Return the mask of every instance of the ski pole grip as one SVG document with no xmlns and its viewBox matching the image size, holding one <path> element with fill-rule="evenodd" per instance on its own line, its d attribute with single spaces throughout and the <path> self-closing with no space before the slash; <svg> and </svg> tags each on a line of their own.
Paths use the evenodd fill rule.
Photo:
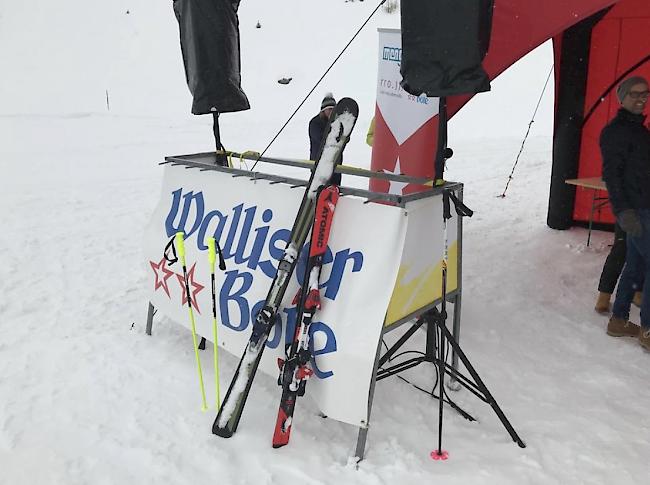
<svg viewBox="0 0 650 485">
<path fill-rule="evenodd" d="M 175 244 L 178 251 L 180 257 L 184 260 L 185 256 L 184 237 L 184 233 L 182 232 L 177 232 L 175 235 Z"/>
<path fill-rule="evenodd" d="M 213 273 L 215 272 L 214 271 L 216 259 L 215 238 L 214 237 L 210 237 L 207 241 L 208 249 L 208 254 L 211 271 Z"/>
</svg>

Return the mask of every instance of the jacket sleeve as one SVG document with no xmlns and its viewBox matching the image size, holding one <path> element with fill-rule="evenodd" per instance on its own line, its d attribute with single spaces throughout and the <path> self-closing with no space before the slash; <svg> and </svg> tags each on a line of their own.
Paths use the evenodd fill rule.
<svg viewBox="0 0 650 485">
<path fill-rule="evenodd" d="M 600 146 L 603 163 L 603 179 L 607 186 L 610 203 L 614 213 L 617 214 L 624 210 L 632 207 L 626 195 L 624 185 L 624 174 L 626 161 L 627 147 L 624 141 L 620 135 L 611 125 L 602 130 L 600 138 Z"/>
<path fill-rule="evenodd" d="M 370 124 L 367 134 L 366 139 L 366 144 L 372 147 L 374 142 L 375 119 L 375 118 L 376 117 L 373 117 Z"/>
<path fill-rule="evenodd" d="M 310 150 L 310 160 L 316 161 L 318 156 L 318 152 L 320 148 L 322 136 L 322 132 L 319 126 L 316 117 L 310 121 L 309 126 Z"/>
</svg>

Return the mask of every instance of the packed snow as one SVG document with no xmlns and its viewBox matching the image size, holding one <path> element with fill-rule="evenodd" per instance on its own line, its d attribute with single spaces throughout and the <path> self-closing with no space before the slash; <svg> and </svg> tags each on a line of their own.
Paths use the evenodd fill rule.
<svg viewBox="0 0 650 485">
<path fill-rule="evenodd" d="M 213 147 L 210 117 L 192 117 L 171 1 L 119 0 L 108 2 L 22 0 L 4 3 L 0 13 L 0 54 L 4 64 L 0 91 L 0 187 L 2 268 L 0 282 L 0 479 L 2 485 L 79 484 L 332 484 L 442 483 L 447 484 L 645 484 L 650 482 L 649 355 L 632 339 L 607 337 L 604 318 L 593 311 L 598 277 L 613 235 L 596 231 L 588 248 L 586 229 L 552 230 L 545 225 L 551 166 L 552 91 L 547 91 L 505 199 L 500 197 L 552 61 L 550 45 L 542 46 L 493 83 L 493 91 L 476 97 L 450 124 L 450 145 L 456 152 L 448 164 L 447 179 L 463 182 L 465 201 L 476 214 L 464 222 L 461 345 L 527 447 L 523 450 L 513 443 L 490 407 L 465 390 L 453 394 L 455 401 L 479 420 L 471 423 L 446 407 L 442 447 L 450 452 L 447 461 L 433 461 L 429 454 L 437 446 L 438 402 L 395 376 L 377 383 L 365 459 L 354 463 L 357 428 L 320 417 L 308 396 L 298 402 L 290 445 L 275 451 L 270 445 L 281 390 L 273 379 L 258 375 L 235 437 L 225 440 L 211 434 L 215 411 L 201 413 L 191 334 L 183 327 L 156 314 L 152 337 L 145 334 L 149 274 L 141 253 L 143 229 L 159 197 L 163 156 L 208 151 Z M 251 102 L 251 111 L 222 116 L 222 138 L 227 149 L 261 151 L 377 4 L 339 0 L 242 0 L 240 10 L 243 87 Z M 365 144 L 365 130 L 373 114 L 376 78 L 377 27 L 399 27 L 399 16 L 379 11 L 268 151 L 268 155 L 306 159 L 309 149 L 307 126 L 326 91 L 358 100 L 361 114 L 346 153 L 346 163 L 369 168 L 370 150 Z M 402 375 L 425 389 L 434 385 L 434 370 L 425 363 Z M 220 353 L 222 388 L 229 383 L 240 357 Z M 210 396 L 212 347 L 210 343 L 202 355 L 206 388 Z M 344 175 L 344 183 L 364 186 L 364 180 Z M 289 85 L 277 84 L 281 77 L 293 78 Z"/>
</svg>

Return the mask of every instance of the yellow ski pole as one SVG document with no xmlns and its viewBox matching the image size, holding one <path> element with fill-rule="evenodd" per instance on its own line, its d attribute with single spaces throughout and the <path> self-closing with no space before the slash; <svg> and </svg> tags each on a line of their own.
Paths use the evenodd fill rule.
<svg viewBox="0 0 650 485">
<path fill-rule="evenodd" d="M 189 288 L 185 256 L 184 237 L 184 232 L 177 232 L 175 236 L 175 241 L 182 264 L 184 281 L 186 290 L 191 327 L 194 348 L 197 365 L 200 386 L 202 397 L 202 411 L 207 411 L 207 406 L 204 386 L 200 359 L 198 349 L 194 315 L 192 307 L 191 294 Z"/>
<path fill-rule="evenodd" d="M 210 237 L 207 242 L 208 244 L 208 252 L 211 275 L 212 301 L 213 319 L 213 328 L 214 368 L 215 378 L 216 400 L 216 409 L 219 410 L 220 406 L 220 384 L 218 358 L 218 336 L 216 312 L 216 300 L 215 277 L 216 245 L 216 238 Z M 225 269 L 225 264 L 220 250 L 219 248 L 220 262 L 220 269 Z"/>
</svg>

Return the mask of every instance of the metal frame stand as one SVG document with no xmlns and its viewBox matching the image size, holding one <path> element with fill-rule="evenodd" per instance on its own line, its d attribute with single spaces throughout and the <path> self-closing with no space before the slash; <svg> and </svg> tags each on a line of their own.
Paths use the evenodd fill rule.
<svg viewBox="0 0 650 485">
<path fill-rule="evenodd" d="M 448 373 L 451 380 L 445 384 L 454 391 L 462 387 L 469 391 L 484 402 L 490 405 L 514 442 L 522 448 L 527 447 L 513 427 L 459 345 L 457 335 L 451 333 L 447 327 L 444 317 L 437 308 L 433 307 L 422 314 L 397 342 L 382 355 L 381 350 L 382 340 L 377 350 L 376 369 L 371 386 L 369 401 L 369 410 L 371 409 L 376 381 L 392 376 L 425 362 L 431 363 L 436 367 L 437 379 L 444 379 L 444 374 Z M 403 361 L 386 368 L 382 368 L 400 348 L 423 326 L 426 326 L 426 335 L 425 352 L 420 356 Z M 469 421 L 476 421 L 473 417 L 454 402 L 444 390 L 443 386 L 439 387 L 440 391 L 437 397 L 432 390 L 428 391 L 414 386 L 436 398 L 442 400 Z M 358 461 L 363 460 L 368 431 L 368 427 L 359 429 L 355 455 Z M 457 331 L 456 317 L 459 313 L 460 293 L 453 298 L 454 308 L 454 326 Z M 463 374 L 458 368 L 458 359 L 462 362 L 470 377 Z M 448 346 L 452 349 L 453 355 L 451 364 L 447 362 Z"/>
</svg>

